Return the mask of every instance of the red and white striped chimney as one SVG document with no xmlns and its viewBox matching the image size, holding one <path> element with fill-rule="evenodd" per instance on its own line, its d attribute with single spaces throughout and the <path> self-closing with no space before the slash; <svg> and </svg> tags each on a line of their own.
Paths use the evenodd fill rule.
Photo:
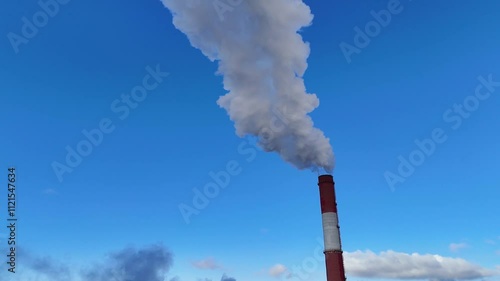
<svg viewBox="0 0 500 281">
<path fill-rule="evenodd" d="M 321 209 L 324 239 L 324 251 L 326 263 L 327 281 L 346 281 L 344 267 L 341 244 L 336 201 L 333 176 L 329 175 L 322 175 L 318 177 L 318 184 L 320 192 Z"/>
</svg>

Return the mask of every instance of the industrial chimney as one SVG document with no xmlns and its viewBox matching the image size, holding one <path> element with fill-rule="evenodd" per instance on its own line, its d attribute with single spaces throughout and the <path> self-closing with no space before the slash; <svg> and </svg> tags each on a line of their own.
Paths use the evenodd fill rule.
<svg viewBox="0 0 500 281">
<path fill-rule="evenodd" d="M 322 175 L 318 177 L 318 184 L 320 192 L 320 196 L 324 239 L 324 250 L 326 266 L 327 281 L 346 281 L 345 275 L 341 245 L 337 211 L 337 207 L 335 193 L 333 176 L 329 175 Z"/>
</svg>

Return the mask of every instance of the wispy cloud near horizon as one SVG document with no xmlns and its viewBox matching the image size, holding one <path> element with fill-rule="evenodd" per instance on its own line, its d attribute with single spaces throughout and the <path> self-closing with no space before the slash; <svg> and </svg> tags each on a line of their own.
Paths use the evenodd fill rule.
<svg viewBox="0 0 500 281">
<path fill-rule="evenodd" d="M 14 280 L 67 281 L 166 281 L 164 280 L 176 281 L 183 280 L 176 276 L 172 276 L 168 277 L 169 273 L 173 266 L 173 254 L 164 246 L 160 243 L 138 248 L 128 247 L 111 253 L 107 255 L 107 259 L 101 262 L 91 264 L 91 266 L 79 268 L 73 265 L 71 266 L 65 261 L 61 261 L 51 257 L 45 256 L 41 257 L 23 249 L 25 248 L 18 248 L 18 254 L 20 258 L 18 267 L 23 269 L 22 272 L 16 272 L 16 277 L 22 278 Z M 6 272 L 0 272 L 0 280 L 13 277 Z M 236 279 L 223 275 L 221 281 L 236 281 Z"/>
<path fill-rule="evenodd" d="M 216 261 L 215 258 L 211 257 L 209 257 L 207 258 L 202 260 L 194 261 L 191 263 L 195 268 L 200 269 L 208 269 L 210 270 L 221 269 L 224 267 Z"/>
<path fill-rule="evenodd" d="M 423 279 L 439 281 L 452 280 L 471 280 L 500 275 L 500 271 L 496 270 L 487 269 L 460 258 L 455 258 L 445 257 L 438 255 L 411 253 L 413 254 L 397 252 L 389 250 L 377 254 L 371 251 L 362 251 L 348 252 L 344 253 L 346 270 L 348 274 L 358 277 L 393 279 L 401 279 L 406 280 L 419 279 Z"/>
<path fill-rule="evenodd" d="M 450 251 L 456 253 L 463 249 L 468 248 L 469 246 L 468 244 L 464 243 L 451 243 L 449 246 Z"/>
</svg>

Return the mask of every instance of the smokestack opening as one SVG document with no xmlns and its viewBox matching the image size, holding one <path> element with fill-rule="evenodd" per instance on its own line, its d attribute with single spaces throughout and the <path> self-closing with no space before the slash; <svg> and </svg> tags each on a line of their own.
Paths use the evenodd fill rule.
<svg viewBox="0 0 500 281">
<path fill-rule="evenodd" d="M 323 174 L 325 175 L 320 175 L 318 178 L 318 184 L 329 182 L 334 183 L 333 178 L 333 176 L 328 174 Z"/>
</svg>

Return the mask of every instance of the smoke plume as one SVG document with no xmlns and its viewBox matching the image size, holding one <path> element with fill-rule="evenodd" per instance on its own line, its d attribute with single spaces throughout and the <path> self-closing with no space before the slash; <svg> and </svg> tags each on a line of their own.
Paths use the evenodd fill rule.
<svg viewBox="0 0 500 281">
<path fill-rule="evenodd" d="M 286 161 L 301 169 L 324 170 L 331 172 L 334 165 L 334 155 L 329 141 L 319 129 L 315 128 L 312 120 L 308 114 L 320 105 L 316 95 L 307 93 L 302 76 L 307 68 L 307 60 L 310 50 L 298 32 L 302 28 L 310 25 L 313 17 L 308 6 L 300 0 L 209 0 L 162 0 L 164 4 L 172 13 L 175 27 L 186 34 L 191 44 L 211 60 L 219 63 L 218 74 L 223 75 L 224 88 L 229 92 L 217 100 L 218 105 L 225 109 L 235 125 L 237 135 L 241 137 L 249 135 L 258 137 L 259 144 L 264 150 L 277 152 Z"/>
</svg>

